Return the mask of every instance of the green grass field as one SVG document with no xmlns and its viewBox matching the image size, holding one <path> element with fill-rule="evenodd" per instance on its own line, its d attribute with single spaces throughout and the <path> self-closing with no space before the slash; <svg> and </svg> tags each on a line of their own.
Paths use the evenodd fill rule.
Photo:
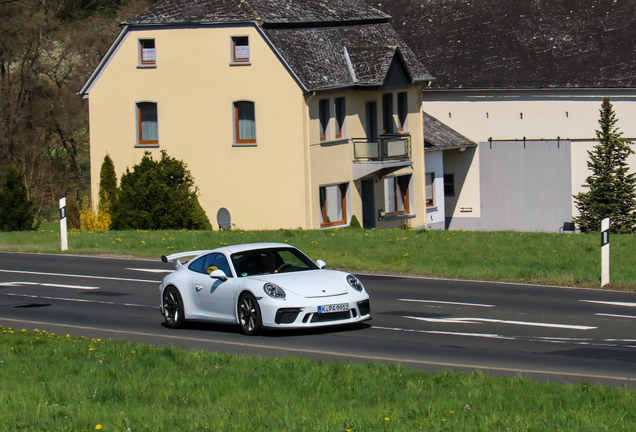
<svg viewBox="0 0 636 432">
<path fill-rule="evenodd" d="M 224 245 L 253 242 L 285 242 L 298 247 L 314 259 L 324 259 L 329 267 L 361 272 L 390 272 L 452 278 L 518 282 L 570 286 L 599 287 L 601 268 L 600 234 L 566 234 L 506 232 L 336 229 L 332 230 L 218 231 L 70 231 L 68 236 L 69 248 L 67 253 L 127 255 L 157 259 L 162 255 L 181 251 L 211 249 Z M 47 223 L 36 232 L 16 232 L 0 233 L 0 251 L 40 252 L 60 253 L 59 223 Z M 611 240 L 611 288 L 636 290 L 636 267 L 633 262 L 636 255 L 636 235 L 612 235 Z"/>
<path fill-rule="evenodd" d="M 48 334 L 44 328 L 32 332 L 0 326 L 0 430 L 5 431 L 249 431 L 413 431 L 420 430 L 455 431 L 636 431 L 636 391 L 593 385 L 554 385 L 532 382 L 523 378 L 497 378 L 479 373 L 467 374 L 451 372 L 432 374 L 400 367 L 369 363 L 365 365 L 314 361 L 291 357 L 275 359 L 163 348 L 120 341 L 103 341 L 74 336 Z"/>
<path fill-rule="evenodd" d="M 320 362 L 291 357 L 275 359 L 153 347 L 121 341 L 103 341 L 68 335 L 53 335 L 42 329 L 32 332 L 0 327 L 0 431 L 17 431 L 265 431 L 404 431 L 427 430 L 454 431 L 636 431 L 635 391 L 596 385 L 553 385 L 522 379 L 497 378 L 479 373 L 467 374 L 448 372 L 431 374 L 398 366 Z M 318 231 L 289 230 L 267 231 L 149 231 L 69 232 L 69 253 L 123 255 L 158 259 L 162 254 L 251 242 L 281 242 L 296 245 L 314 259 L 324 259 L 330 268 L 475 279 L 598 287 L 600 283 L 600 236 L 535 233 L 343 229 Z M 60 253 L 59 224 L 48 223 L 35 232 L 0 233 L 0 251 Z M 631 235 L 611 236 L 613 288 L 636 290 L 636 239 Z"/>
</svg>

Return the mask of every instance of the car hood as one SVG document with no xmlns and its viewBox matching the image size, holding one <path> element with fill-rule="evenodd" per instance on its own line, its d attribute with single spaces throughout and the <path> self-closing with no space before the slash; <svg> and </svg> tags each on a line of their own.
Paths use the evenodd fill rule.
<svg viewBox="0 0 636 432">
<path fill-rule="evenodd" d="M 327 270 L 309 270 L 297 272 L 276 274 L 259 277 L 265 282 L 271 282 L 277 284 L 286 291 L 300 296 L 309 298 L 314 297 L 325 297 L 346 294 L 348 291 L 346 281 L 346 274 L 339 272 Z"/>
</svg>

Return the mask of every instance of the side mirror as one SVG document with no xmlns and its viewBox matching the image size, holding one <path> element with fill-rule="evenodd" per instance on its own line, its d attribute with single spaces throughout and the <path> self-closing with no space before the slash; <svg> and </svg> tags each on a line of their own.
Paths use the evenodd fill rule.
<svg viewBox="0 0 636 432">
<path fill-rule="evenodd" d="M 317 260 L 316 263 L 318 265 L 319 269 L 322 269 L 326 267 L 326 263 L 322 260 Z"/>
<path fill-rule="evenodd" d="M 225 281 L 228 279 L 224 272 L 222 270 L 218 269 L 213 271 L 208 275 L 212 278 L 218 279 L 224 282 Z"/>
</svg>

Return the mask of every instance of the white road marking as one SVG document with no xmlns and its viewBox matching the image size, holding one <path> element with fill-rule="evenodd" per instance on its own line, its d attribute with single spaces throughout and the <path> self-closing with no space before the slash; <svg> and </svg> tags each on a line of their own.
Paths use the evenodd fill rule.
<svg viewBox="0 0 636 432">
<path fill-rule="evenodd" d="M 596 313 L 593 315 L 600 316 L 605 316 L 612 317 L 625 318 L 636 319 L 636 316 L 621 315 L 615 314 Z"/>
<path fill-rule="evenodd" d="M 4 293 L 0 292 L 0 295 L 31 298 L 53 300 L 69 301 L 87 303 L 106 304 L 111 305 L 128 306 L 150 308 L 158 308 L 158 306 L 153 306 L 136 304 L 126 303 L 118 303 L 114 302 L 84 299 L 69 298 L 46 296 L 41 296 L 24 294 L 12 293 Z"/>
<path fill-rule="evenodd" d="M 135 268 L 126 268 L 126 270 L 130 270 L 137 271 L 153 273 L 170 273 L 174 272 L 174 270 L 166 269 L 153 269 Z"/>
<path fill-rule="evenodd" d="M 442 301 L 428 300 L 406 299 L 398 299 L 398 301 L 414 302 L 429 303 L 443 304 L 456 305 L 468 306 L 483 307 L 495 307 L 495 305 L 479 304 L 468 303 L 454 302 Z"/>
<path fill-rule="evenodd" d="M 15 287 L 24 285 L 33 286 L 45 286 L 63 288 L 77 289 L 86 290 L 96 290 L 100 287 L 90 286 L 71 285 L 59 284 L 44 283 L 28 282 L 4 282 L 0 284 L 0 286 L 8 286 Z"/>
<path fill-rule="evenodd" d="M 432 322 L 449 323 L 476 324 L 484 322 L 489 323 L 495 323 L 516 325 L 535 326 L 540 327 L 559 328 L 581 330 L 586 330 L 597 329 L 597 327 L 574 325 L 547 323 L 501 320 L 481 318 L 444 318 L 440 319 L 419 317 L 403 316 L 406 318 L 423 321 Z"/>
<path fill-rule="evenodd" d="M 52 276 L 69 277 L 81 278 L 94 279 L 111 280 L 122 281 L 139 282 L 146 283 L 155 283 L 159 284 L 162 281 L 150 280 L 137 279 L 125 278 L 121 278 L 101 276 L 82 275 L 70 274 L 62 274 L 56 273 L 38 272 L 26 271 L 8 270 L 0 269 L 0 272 L 7 273 L 27 274 L 38 275 Z"/>
<path fill-rule="evenodd" d="M 620 306 L 631 307 L 636 307 L 636 303 L 628 302 L 616 302 L 604 301 L 584 300 L 579 300 L 582 302 L 610 305 Z"/>
</svg>

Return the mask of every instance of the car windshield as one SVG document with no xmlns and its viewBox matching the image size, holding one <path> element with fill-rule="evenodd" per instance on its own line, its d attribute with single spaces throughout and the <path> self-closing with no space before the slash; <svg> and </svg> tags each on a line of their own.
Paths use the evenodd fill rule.
<svg viewBox="0 0 636 432">
<path fill-rule="evenodd" d="M 294 248 L 269 248 L 265 249 L 252 250 L 236 253 L 231 256 L 232 263 L 238 277 L 244 277 L 258 275 L 293 272 L 318 269 L 317 265 L 299 250 Z"/>
</svg>

